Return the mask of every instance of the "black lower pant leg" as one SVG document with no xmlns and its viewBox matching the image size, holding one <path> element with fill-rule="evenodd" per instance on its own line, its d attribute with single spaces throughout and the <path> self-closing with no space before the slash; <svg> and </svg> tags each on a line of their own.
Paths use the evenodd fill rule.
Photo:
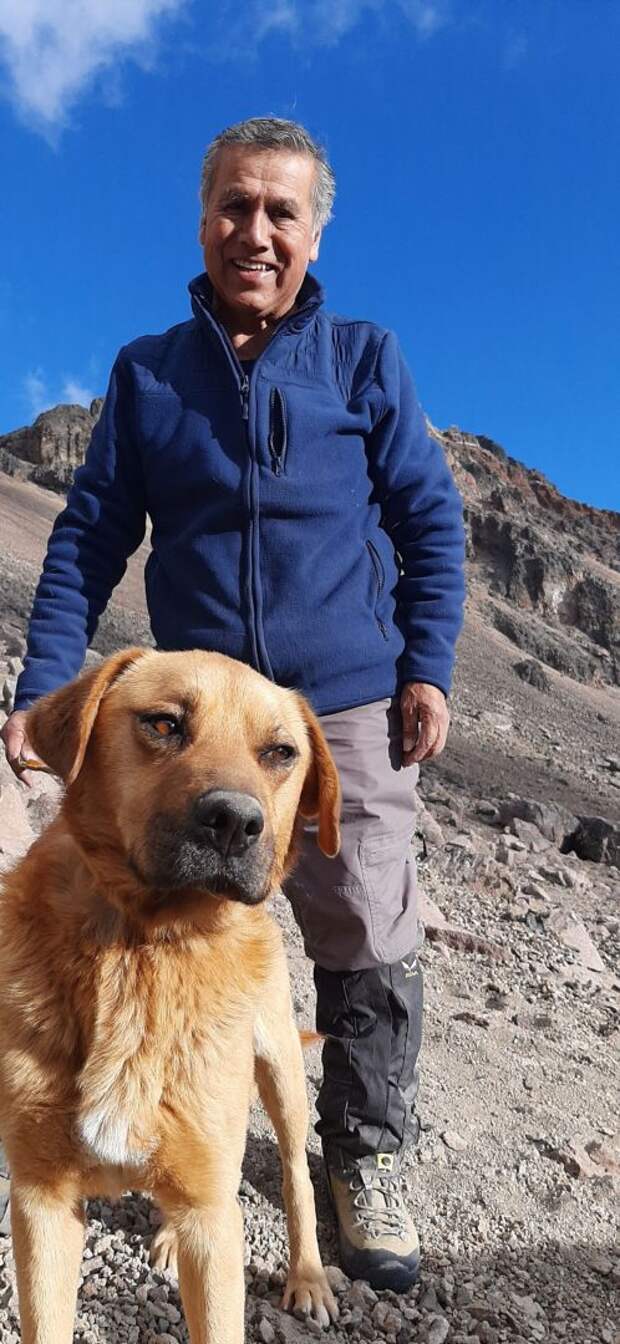
<svg viewBox="0 0 620 1344">
<path fill-rule="evenodd" d="M 423 990 L 422 972 L 414 952 L 395 964 L 356 971 L 333 972 L 316 965 L 314 974 L 317 993 L 317 1028 L 326 1038 L 323 1049 L 324 1076 L 316 1103 L 320 1118 L 317 1127 L 327 1158 L 332 1147 L 356 1158 L 383 1152 L 396 1152 L 417 1139 L 418 1125 L 414 1111 L 418 1082 L 418 1059 L 422 1034 Z"/>
</svg>

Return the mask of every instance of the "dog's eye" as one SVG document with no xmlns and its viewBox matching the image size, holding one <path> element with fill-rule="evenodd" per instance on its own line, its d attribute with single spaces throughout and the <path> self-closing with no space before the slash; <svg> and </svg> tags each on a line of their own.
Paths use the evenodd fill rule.
<svg viewBox="0 0 620 1344">
<path fill-rule="evenodd" d="M 148 729 L 156 736 L 163 739 L 168 738 L 181 733 L 181 721 L 172 715 L 160 714 L 153 714 L 151 715 L 144 715 L 140 718 L 143 724 Z"/>
<path fill-rule="evenodd" d="M 295 747 L 289 744 L 275 744 L 267 748 L 261 753 L 261 759 L 271 765 L 277 765 L 288 764 L 294 760 L 297 756 L 297 752 Z"/>
</svg>

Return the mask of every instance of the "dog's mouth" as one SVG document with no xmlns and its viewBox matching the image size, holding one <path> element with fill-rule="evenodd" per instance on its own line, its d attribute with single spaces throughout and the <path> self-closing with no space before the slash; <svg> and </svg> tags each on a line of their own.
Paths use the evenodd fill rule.
<svg viewBox="0 0 620 1344">
<path fill-rule="evenodd" d="M 260 841 L 241 853 L 222 853 L 192 829 L 179 829 L 178 821 L 159 815 L 151 824 L 144 844 L 130 855 L 130 866 L 142 884 L 156 892 L 155 903 L 158 909 L 184 904 L 184 893 L 202 891 L 208 895 L 254 905 L 264 900 L 270 892 L 274 855 L 272 842 L 263 835 Z"/>
</svg>

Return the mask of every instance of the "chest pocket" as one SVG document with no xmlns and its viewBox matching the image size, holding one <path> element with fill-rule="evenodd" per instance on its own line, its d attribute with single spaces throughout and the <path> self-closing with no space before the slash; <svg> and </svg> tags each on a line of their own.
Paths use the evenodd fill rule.
<svg viewBox="0 0 620 1344">
<path fill-rule="evenodd" d="M 270 392 L 269 409 L 269 423 L 268 444 L 272 467 L 275 474 L 279 476 L 285 471 L 288 442 L 287 417 L 286 399 L 284 392 L 278 387 L 273 387 Z"/>
</svg>

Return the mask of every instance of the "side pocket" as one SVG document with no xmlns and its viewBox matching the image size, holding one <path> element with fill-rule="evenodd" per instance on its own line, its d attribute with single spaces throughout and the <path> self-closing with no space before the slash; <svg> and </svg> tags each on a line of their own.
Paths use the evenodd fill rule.
<svg viewBox="0 0 620 1344">
<path fill-rule="evenodd" d="M 369 555 L 374 570 L 376 581 L 375 618 L 377 625 L 382 636 L 386 641 L 389 637 L 389 633 L 385 624 L 378 614 L 378 605 L 384 590 L 385 582 L 385 573 L 380 555 L 371 540 L 366 540 L 366 548 Z"/>
<path fill-rule="evenodd" d="M 390 964 L 415 947 L 417 932 L 415 861 L 411 849 L 413 829 L 412 823 L 405 829 L 375 837 L 359 844 L 359 861 L 371 918 L 373 938 L 378 959 L 385 964 Z"/>
</svg>

